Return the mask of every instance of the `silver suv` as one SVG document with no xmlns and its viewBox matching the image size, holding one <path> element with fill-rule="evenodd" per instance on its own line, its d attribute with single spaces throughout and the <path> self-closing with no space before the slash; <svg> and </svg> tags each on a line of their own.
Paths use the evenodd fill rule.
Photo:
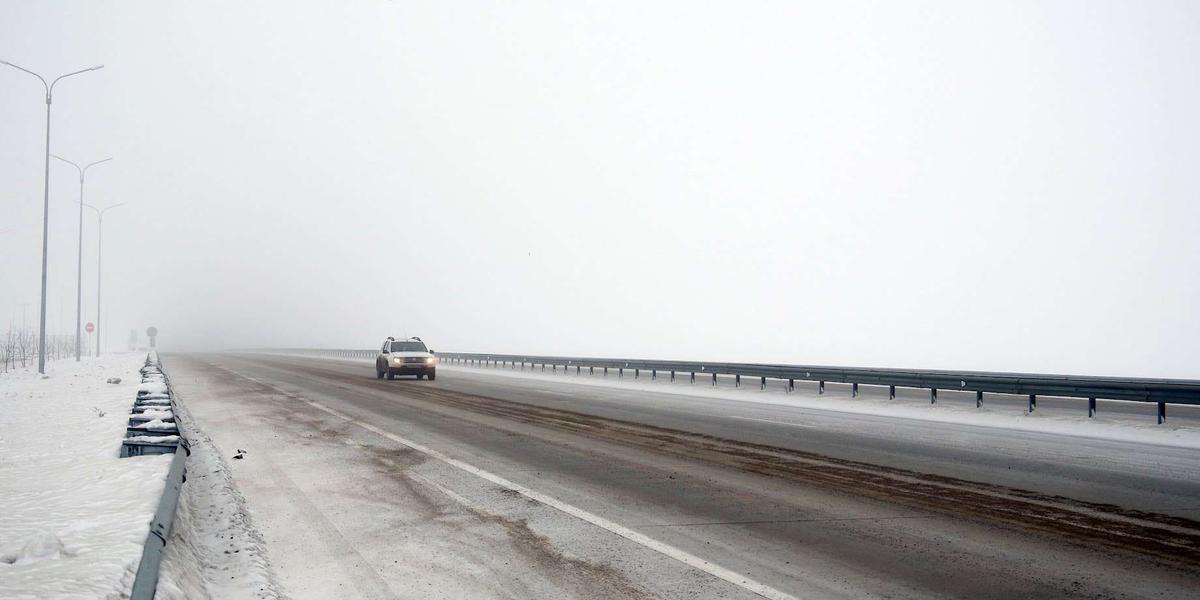
<svg viewBox="0 0 1200 600">
<path fill-rule="evenodd" d="M 436 368 L 437 360 L 434 354 L 419 337 L 415 337 L 398 340 L 389 336 L 381 347 L 381 351 L 376 360 L 376 370 L 377 378 L 382 379 L 385 375 L 390 381 L 398 375 L 414 375 L 419 379 L 426 377 L 430 380 L 436 379 Z"/>
</svg>

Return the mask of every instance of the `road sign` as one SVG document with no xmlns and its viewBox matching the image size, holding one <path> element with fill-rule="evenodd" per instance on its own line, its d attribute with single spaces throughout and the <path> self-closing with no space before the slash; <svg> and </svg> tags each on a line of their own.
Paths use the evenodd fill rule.
<svg viewBox="0 0 1200 600">
<path fill-rule="evenodd" d="M 146 333 L 149 338 L 151 348 L 156 347 L 156 338 L 158 331 L 156 327 L 152 326 L 147 328 Z"/>
<path fill-rule="evenodd" d="M 95 331 L 95 327 L 93 323 L 92 322 L 88 322 L 85 327 L 86 332 L 90 334 L 94 332 Z"/>
</svg>

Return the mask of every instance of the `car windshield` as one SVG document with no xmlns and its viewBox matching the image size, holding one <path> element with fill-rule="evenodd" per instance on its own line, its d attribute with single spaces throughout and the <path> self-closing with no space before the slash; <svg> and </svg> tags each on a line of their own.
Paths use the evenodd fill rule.
<svg viewBox="0 0 1200 600">
<path fill-rule="evenodd" d="M 410 341 L 393 341 L 390 345 L 390 352 L 427 352 L 427 348 L 422 342 Z"/>
</svg>

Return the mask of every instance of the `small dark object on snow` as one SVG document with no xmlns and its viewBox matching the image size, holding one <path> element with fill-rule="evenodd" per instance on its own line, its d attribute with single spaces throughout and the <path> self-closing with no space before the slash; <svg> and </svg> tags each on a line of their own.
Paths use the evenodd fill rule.
<svg viewBox="0 0 1200 600">
<path fill-rule="evenodd" d="M 97 414 L 98 417 L 104 417 L 106 413 L 102 410 L 97 407 L 92 407 L 93 411 Z"/>
<path fill-rule="evenodd" d="M 111 377 L 106 380 L 107 383 L 112 384 L 120 384 L 122 380 L 120 377 Z"/>
<path fill-rule="evenodd" d="M 235 459 L 243 459 L 245 454 L 245 451 L 241 449 L 238 449 L 236 455 L 232 457 Z"/>
</svg>

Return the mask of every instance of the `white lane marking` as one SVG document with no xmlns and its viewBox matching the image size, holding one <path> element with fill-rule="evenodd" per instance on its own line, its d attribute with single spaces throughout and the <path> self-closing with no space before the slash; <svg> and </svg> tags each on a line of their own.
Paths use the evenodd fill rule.
<svg viewBox="0 0 1200 600">
<path fill-rule="evenodd" d="M 740 574 L 589 512 L 449 456 L 437 450 L 386 431 L 321 404 L 292 394 L 252 377 L 237 372 L 237 374 L 249 380 L 284 393 L 313 407 L 466 472 L 553 508 L 704 572 L 763 597 L 775 600 L 800 600 L 798 598 L 744 576 Z"/>
<path fill-rule="evenodd" d="M 551 396 L 561 398 L 567 397 L 567 395 L 560 391 L 556 390 L 541 388 L 530 388 L 529 390 L 530 392 L 546 396 Z"/>
<path fill-rule="evenodd" d="M 757 418 L 734 416 L 730 416 L 729 418 L 741 420 L 755 421 L 780 425 L 802 428 L 818 428 L 818 425 L 788 422 Z"/>
</svg>

